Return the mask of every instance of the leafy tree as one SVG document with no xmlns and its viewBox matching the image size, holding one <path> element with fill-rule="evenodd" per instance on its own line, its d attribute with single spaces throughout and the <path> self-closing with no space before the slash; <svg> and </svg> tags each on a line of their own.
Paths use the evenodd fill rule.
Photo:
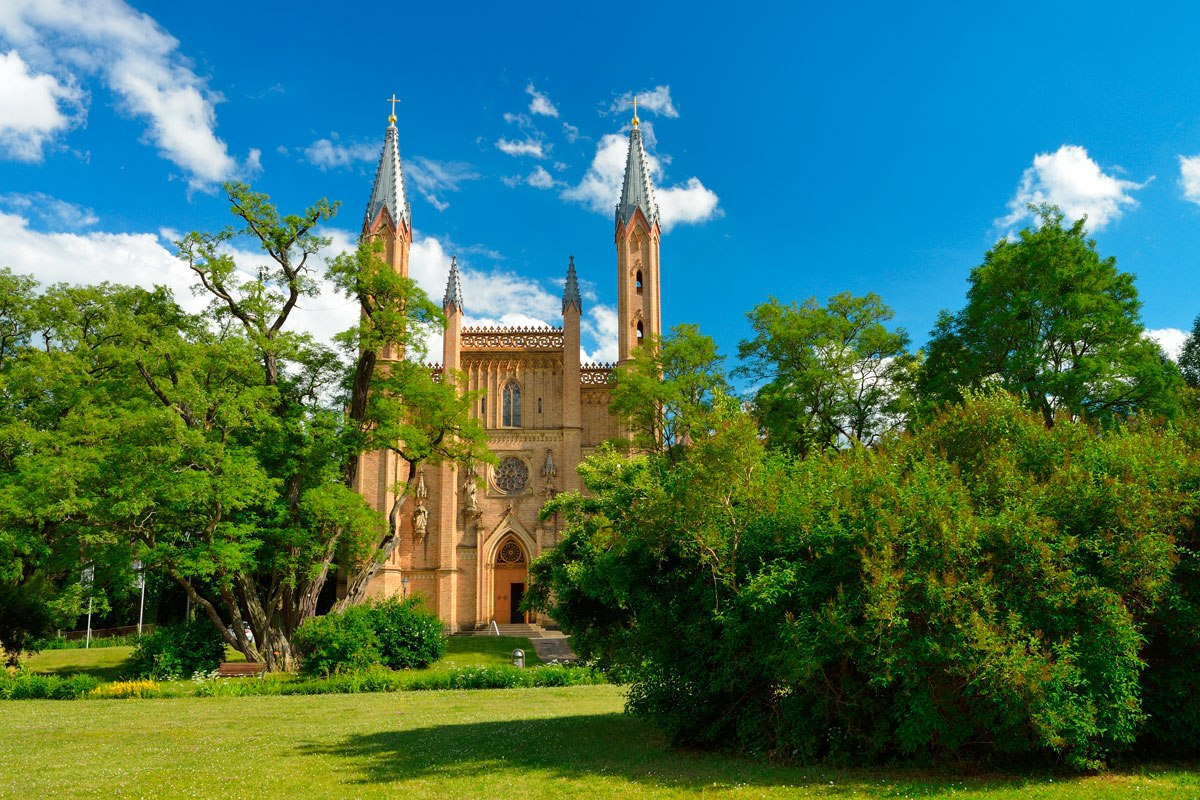
<svg viewBox="0 0 1200 800">
<path fill-rule="evenodd" d="M 1178 362 L 1179 369 L 1185 382 L 1191 388 L 1200 388 L 1200 315 L 1194 322 L 1192 330 L 1185 340 Z"/>
<path fill-rule="evenodd" d="M 617 367 L 611 396 L 610 409 L 614 415 L 628 422 L 635 447 L 648 452 L 671 453 L 704 427 L 715 395 L 729 391 L 721 365 L 724 357 L 717 354 L 715 342 L 709 337 L 700 333 L 696 324 L 674 326 L 668 335 L 660 339 L 654 337 L 636 349 L 628 362 Z"/>
<path fill-rule="evenodd" d="M 239 183 L 225 186 L 238 227 L 215 234 L 191 233 L 179 242 L 179 253 L 213 301 L 204 315 L 183 314 L 167 291 L 110 287 L 54 287 L 38 299 L 31 328 L 15 301 L 0 304 L 12 324 L 0 317 L 0 346 L 5 347 L 0 416 L 0 554 L 7 573 L 27 582 L 31 563 L 61 584 L 84 563 L 95 563 L 99 587 L 127 586 L 130 564 L 136 557 L 180 586 L 225 641 L 273 670 L 291 667 L 291 635 L 314 611 L 331 570 L 340 569 L 352 578 L 347 604 L 360 600 L 370 577 L 395 546 L 400 499 L 386 523 L 346 482 L 363 447 L 394 449 L 410 464 L 409 481 L 420 463 L 479 454 L 483 432 L 466 421 L 469 401 L 458 394 L 458 375 L 435 382 L 428 369 L 405 360 L 367 373 L 367 402 L 347 421 L 341 389 L 351 385 L 339 354 L 290 328 L 291 314 L 300 299 L 316 292 L 313 257 L 327 242 L 313 231 L 335 208 L 323 201 L 300 215 L 280 215 L 264 196 Z M 341 339 L 356 359 L 368 348 L 404 352 L 424 327 L 441 319 L 412 282 L 396 281 L 391 289 L 369 242 L 345 263 L 376 270 L 355 280 L 350 270 L 334 271 L 335 280 L 358 282 L 374 320 L 389 319 L 389 325 L 361 326 Z M 253 276 L 238 271 L 230 252 L 243 238 L 258 244 L 266 262 Z"/>
<path fill-rule="evenodd" d="M 957 313 L 942 312 L 934 328 L 920 380 L 920 393 L 927 403 L 958 401 L 966 390 L 996 384 L 1016 394 L 1050 426 L 1060 411 L 1101 421 L 1126 417 L 1137 411 L 1172 414 L 1180 377 L 1155 343 L 1145 338 L 1133 275 L 1117 271 L 1115 257 L 1101 258 L 1093 241 L 1086 238 L 1084 217 L 1065 228 L 1063 213 L 1054 206 L 1032 207 L 1038 216 L 1037 227 L 1022 230 L 1016 239 L 999 241 L 971 273 L 966 307 Z"/>
<path fill-rule="evenodd" d="M 906 351 L 910 341 L 903 329 L 890 331 L 884 326 L 894 314 L 874 293 L 860 298 L 845 292 L 830 298 L 824 307 L 815 298 L 785 306 L 773 298 L 747 314 L 756 336 L 739 344 L 739 356 L 746 362 L 737 372 L 761 384 L 754 396 L 755 411 L 769 443 L 775 448 L 802 455 L 817 450 L 839 448 L 854 444 L 871 445 L 904 423 L 917 359 Z"/>
</svg>

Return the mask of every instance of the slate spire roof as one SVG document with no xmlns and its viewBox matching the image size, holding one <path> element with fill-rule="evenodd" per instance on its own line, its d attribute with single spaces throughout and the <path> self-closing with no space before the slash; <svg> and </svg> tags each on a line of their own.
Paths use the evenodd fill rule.
<svg viewBox="0 0 1200 800">
<path fill-rule="evenodd" d="M 658 207 L 654 198 L 647 159 L 642 143 L 641 131 L 635 115 L 629 137 L 629 147 L 621 197 L 616 209 L 616 221 L 618 225 L 628 224 L 636 209 L 641 209 L 651 227 L 658 221 Z"/>
<path fill-rule="evenodd" d="M 387 129 L 370 200 L 367 207 L 363 228 L 369 227 L 376 219 L 382 209 L 386 208 L 393 223 L 399 227 L 401 220 L 411 231 L 411 222 L 410 209 L 406 197 L 398 145 L 398 134 L 393 115 Z"/>
<path fill-rule="evenodd" d="M 582 302 L 574 261 L 573 254 L 570 259 L 564 290 L 562 302 L 563 313 L 573 304 L 578 312 L 582 313 Z"/>
<path fill-rule="evenodd" d="M 449 308 L 452 304 L 461 311 L 463 310 L 463 301 L 459 271 L 457 265 L 457 258 L 453 256 L 443 303 L 443 308 Z"/>
</svg>

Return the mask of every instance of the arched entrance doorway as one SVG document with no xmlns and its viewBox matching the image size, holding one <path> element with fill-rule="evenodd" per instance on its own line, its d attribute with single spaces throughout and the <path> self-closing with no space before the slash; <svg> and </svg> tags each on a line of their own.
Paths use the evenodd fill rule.
<svg viewBox="0 0 1200 800">
<path fill-rule="evenodd" d="M 497 549 L 494 570 L 493 618 L 500 624 L 522 623 L 527 621 L 526 617 L 519 609 L 527 584 L 527 571 L 528 559 L 524 550 L 516 536 L 510 535 L 502 541 Z"/>
</svg>

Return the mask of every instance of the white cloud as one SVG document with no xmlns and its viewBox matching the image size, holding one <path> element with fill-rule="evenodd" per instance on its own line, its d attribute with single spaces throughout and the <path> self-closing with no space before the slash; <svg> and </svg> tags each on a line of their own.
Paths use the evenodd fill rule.
<svg viewBox="0 0 1200 800">
<path fill-rule="evenodd" d="M 590 338 L 597 346 L 590 352 L 581 347 L 583 362 L 598 363 L 615 363 L 619 358 L 618 341 L 618 324 L 616 308 L 604 305 L 592 305 L 581 323 L 581 334 Z"/>
<path fill-rule="evenodd" d="M 670 96 L 670 87 L 666 85 L 660 85 L 651 90 L 646 90 L 636 93 L 639 113 L 644 110 L 652 112 L 668 118 L 678 118 L 679 114 Z M 610 109 L 610 113 L 621 113 L 625 111 L 632 111 L 632 101 L 635 96 L 633 92 L 626 92 L 614 101 Z"/>
<path fill-rule="evenodd" d="M 49 228 L 61 230 L 75 230 L 91 227 L 99 221 L 92 209 L 62 200 L 40 192 L 30 194 L 10 193 L 0 195 L 0 208 L 4 208 L 27 217 L 31 215 Z"/>
<path fill-rule="evenodd" d="M 302 150 L 307 161 L 323 171 L 351 166 L 360 162 L 371 162 L 379 157 L 381 147 L 364 142 L 350 143 L 342 143 L 335 132 L 330 138 L 320 138 Z"/>
<path fill-rule="evenodd" d="M 1015 195 L 1009 203 L 1010 214 L 996 222 L 999 226 L 1010 227 L 1033 217 L 1027 206 L 1048 203 L 1058 206 L 1071 221 L 1087 215 L 1089 229 L 1094 232 L 1120 217 L 1125 207 L 1137 207 L 1137 202 L 1129 192 L 1144 187 L 1153 177 L 1142 183 L 1122 179 L 1104 173 L 1083 147 L 1076 145 L 1063 145 L 1053 153 L 1039 153 L 1034 157 L 1033 165 L 1025 170 Z"/>
<path fill-rule="evenodd" d="M 95 283 L 106 281 L 144 286 L 165 285 L 172 289 L 181 303 L 197 311 L 204 303 L 191 299 L 189 270 L 162 245 L 156 235 L 149 233 L 104 233 L 40 232 L 32 229 L 27 218 L 19 214 L 0 212 L 0 241 L 4 242 L 4 265 L 21 274 L 30 274 L 45 285 L 61 282 L 78 283 L 85 281 Z"/>
<path fill-rule="evenodd" d="M 457 253 L 465 307 L 464 324 L 468 326 L 494 326 L 561 327 L 561 288 L 557 286 L 552 291 L 541 284 L 507 270 L 476 268 L 464 254 L 481 251 L 490 259 L 494 254 L 478 247 L 460 247 L 432 236 L 416 236 L 410 251 L 410 276 L 435 302 L 440 303 L 443 298 L 453 254 Z M 581 324 L 581 357 L 586 361 L 616 361 L 617 347 L 615 310 L 605 306 L 591 306 Z M 442 336 L 436 332 L 426 343 L 430 360 L 441 361 Z"/>
<path fill-rule="evenodd" d="M 526 181 L 531 187 L 542 189 L 548 189 L 553 187 L 556 182 L 549 172 L 539 165 L 526 177 Z"/>
<path fill-rule="evenodd" d="M 581 135 L 578 127 L 565 122 L 563 124 L 563 134 L 569 143 L 573 143 L 580 138 Z"/>
<path fill-rule="evenodd" d="M 516 156 L 533 156 L 534 158 L 541 159 L 545 157 L 543 146 L 542 142 L 528 138 L 521 141 L 511 140 L 502 138 L 497 141 L 495 146 L 503 152 L 509 155 Z"/>
<path fill-rule="evenodd" d="M 591 166 L 579 184 L 563 191 L 561 195 L 566 200 L 577 202 L 598 213 L 611 215 L 620 197 L 628 151 L 628 138 L 618 134 L 607 134 L 600 140 Z M 647 152 L 647 161 L 655 187 L 655 196 L 660 212 L 660 223 L 664 232 L 679 224 L 698 224 L 720 216 L 719 199 L 716 193 L 704 186 L 697 177 L 689 178 L 683 185 L 664 185 L 664 172 L 659 158 Z"/>
<path fill-rule="evenodd" d="M 1185 341 L 1189 335 L 1189 332 L 1174 328 L 1164 328 L 1160 329 L 1146 330 L 1144 335 L 1158 343 L 1172 361 L 1178 361 Z"/>
<path fill-rule="evenodd" d="M 716 193 L 704 186 L 697 177 L 691 177 L 682 185 L 657 189 L 655 196 L 659 206 L 661 223 L 664 230 L 668 230 L 676 224 L 699 224 L 721 214 L 717 207 L 719 199 Z"/>
<path fill-rule="evenodd" d="M 417 156 L 404 167 L 406 173 L 421 194 L 439 211 L 444 211 L 449 207 L 449 203 L 442 200 L 434 193 L 459 191 L 461 183 L 477 179 L 481 176 L 470 163 L 456 161 L 444 162 Z"/>
<path fill-rule="evenodd" d="M 515 139 L 497 139 L 496 148 L 501 151 L 511 156 L 532 156 L 536 158 L 546 158 L 546 148 L 539 140 L 526 138 L 519 142 Z"/>
<path fill-rule="evenodd" d="M 179 42 L 147 15 L 136 11 L 121 0 L 6 0 L 0 8 L 0 39 L 21 50 L 28 62 L 41 72 L 59 74 L 58 85 L 70 85 L 82 74 L 98 74 L 121 101 L 122 109 L 147 123 L 149 139 L 157 146 L 162 156 L 185 171 L 191 188 L 205 188 L 214 182 L 243 173 L 241 168 L 229 154 L 226 144 L 216 136 L 216 104 L 222 100 L 193 69 L 190 62 L 179 52 Z"/>
<path fill-rule="evenodd" d="M 534 114 L 552 117 L 558 117 L 558 110 L 552 103 L 546 94 L 537 90 L 531 82 L 526 86 L 525 90 L 531 97 L 531 101 L 529 107 L 529 111 Z"/>
<path fill-rule="evenodd" d="M 72 120 L 60 107 L 60 102 L 66 102 L 72 91 L 71 87 L 50 74 L 34 73 L 15 50 L 6 54 L 0 52 L 0 152 L 15 160 L 34 162 L 42 160 L 44 145 L 71 125 Z"/>
<path fill-rule="evenodd" d="M 1191 202 L 1200 204 L 1200 155 L 1195 156 L 1179 156 L 1181 176 L 1180 180 L 1184 193 L 1185 199 Z"/>
</svg>

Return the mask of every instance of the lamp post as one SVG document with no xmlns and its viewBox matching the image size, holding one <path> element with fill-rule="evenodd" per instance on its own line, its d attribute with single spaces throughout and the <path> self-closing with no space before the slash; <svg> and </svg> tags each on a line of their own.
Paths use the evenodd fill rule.
<svg viewBox="0 0 1200 800">
<path fill-rule="evenodd" d="M 140 591 L 139 612 L 139 616 L 137 628 L 138 636 L 141 637 L 143 630 L 144 606 L 146 586 L 144 566 L 141 561 L 135 561 L 133 567 L 137 575 L 137 584 Z"/>
<path fill-rule="evenodd" d="M 410 579 L 406 576 L 401 579 L 402 589 L 402 600 L 406 600 L 408 588 L 410 583 Z"/>
<path fill-rule="evenodd" d="M 92 624 L 93 602 L 91 594 L 94 581 L 94 565 L 90 565 L 83 570 L 81 582 L 86 588 L 89 594 L 89 599 L 87 617 L 87 628 L 85 645 L 85 649 L 90 649 L 90 644 L 92 633 Z"/>
</svg>

